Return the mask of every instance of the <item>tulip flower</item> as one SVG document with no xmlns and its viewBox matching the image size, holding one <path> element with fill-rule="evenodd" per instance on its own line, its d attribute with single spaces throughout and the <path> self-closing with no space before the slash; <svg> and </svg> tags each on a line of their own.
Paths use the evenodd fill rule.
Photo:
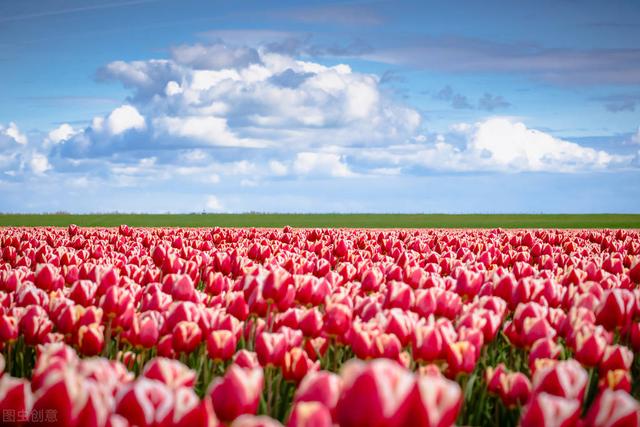
<svg viewBox="0 0 640 427">
<path fill-rule="evenodd" d="M 243 349 L 236 352 L 233 358 L 233 363 L 240 367 L 248 369 L 258 368 L 261 366 L 256 353 L 252 352 Z"/>
<path fill-rule="evenodd" d="M 533 396 L 531 402 L 523 408 L 520 424 L 521 427 L 549 427 L 553 426 L 564 427 L 568 427 L 575 426 L 579 418 L 580 414 L 581 405 L 579 400 L 561 397 L 542 392 Z"/>
<path fill-rule="evenodd" d="M 631 385 L 632 380 L 631 375 L 628 370 L 620 369 L 607 371 L 601 378 L 598 384 L 598 388 L 602 390 L 606 388 L 613 390 L 623 390 L 630 393 L 631 392 L 632 384 Z"/>
<path fill-rule="evenodd" d="M 57 425 L 66 426 L 74 426 L 80 420 L 81 412 L 87 403 L 87 399 L 89 395 L 82 378 L 71 368 L 65 367 L 66 368 L 51 371 L 45 378 L 42 385 L 34 395 L 34 401 L 31 414 L 31 417 L 46 411 L 55 411 Z M 32 418 L 31 422 L 38 422 Z"/>
<path fill-rule="evenodd" d="M 194 351 L 195 349 L 200 343 L 202 339 L 202 331 L 196 322 L 182 321 L 175 326 L 172 337 L 173 349 L 178 353 L 184 353 L 188 354 Z"/>
<path fill-rule="evenodd" d="M 246 415 L 242 415 L 236 419 L 231 425 L 231 427 L 282 427 L 282 424 L 275 420 L 269 417 L 265 416 Z"/>
<path fill-rule="evenodd" d="M 308 372 L 319 369 L 319 362 L 313 362 L 304 350 L 296 347 L 285 353 L 282 368 L 283 377 L 287 380 L 298 383 L 303 379 Z"/>
<path fill-rule="evenodd" d="M 37 306 L 30 306 L 20 319 L 19 328 L 23 336 L 26 343 L 30 345 L 35 345 L 43 342 L 46 335 L 51 331 L 53 326 L 46 313 Z"/>
<path fill-rule="evenodd" d="M 595 366 L 599 364 L 607 347 L 607 340 L 603 335 L 594 330 L 583 329 L 576 334 L 575 341 L 575 349 L 574 356 L 579 362 L 587 366 Z"/>
<path fill-rule="evenodd" d="M 4 315 L 0 315 L 0 342 L 5 343 L 11 343 L 18 339 L 19 328 L 18 319 L 12 316 Z"/>
<path fill-rule="evenodd" d="M 410 412 L 408 420 L 409 425 L 418 425 L 432 427 L 439 427 L 450 426 L 454 424 L 460 410 L 462 403 L 462 392 L 460 386 L 455 382 L 436 375 L 422 375 L 416 381 L 414 387 Z"/>
<path fill-rule="evenodd" d="M 612 427 L 635 426 L 640 425 L 640 404 L 625 391 L 605 389 L 600 394 L 590 408 L 585 419 L 585 425 L 591 427 Z"/>
<path fill-rule="evenodd" d="M 529 351 L 529 355 L 528 357 L 530 370 L 533 372 L 535 369 L 535 361 L 538 359 L 557 359 L 560 355 L 562 348 L 559 344 L 555 343 L 552 339 L 548 338 L 540 338 L 534 342 Z"/>
<path fill-rule="evenodd" d="M 320 312 L 317 308 L 313 308 L 306 311 L 300 318 L 299 327 L 305 336 L 310 337 L 315 337 L 319 335 L 322 330 L 323 326 L 322 314 Z"/>
<path fill-rule="evenodd" d="M 275 333 L 261 332 L 256 338 L 255 345 L 255 349 L 258 359 L 263 367 L 270 366 L 278 366 L 282 365 L 287 347 L 285 335 L 281 333 Z"/>
<path fill-rule="evenodd" d="M 331 304 L 326 307 L 323 324 L 325 333 L 331 336 L 343 337 L 348 332 L 351 327 L 352 317 L 352 312 L 348 307 L 342 304 Z"/>
<path fill-rule="evenodd" d="M 236 336 L 232 332 L 225 330 L 220 330 L 216 331 L 213 331 L 208 335 L 206 344 L 209 357 L 214 360 L 221 361 L 225 361 L 231 359 L 235 352 L 237 344 Z"/>
<path fill-rule="evenodd" d="M 115 412 L 123 417 L 132 425 L 143 427 L 150 427 L 154 426 L 164 418 L 165 414 L 169 413 L 174 405 L 174 395 L 168 387 L 160 381 L 156 381 L 152 379 L 142 377 L 122 388 L 116 396 Z"/>
<path fill-rule="evenodd" d="M 174 405 L 166 415 L 162 416 L 163 410 L 159 415 L 160 419 L 158 425 L 162 426 L 185 427 L 197 426 L 210 427 L 215 427 L 219 424 L 215 416 L 210 400 L 206 399 L 201 401 L 191 388 L 181 387 L 174 391 Z"/>
<path fill-rule="evenodd" d="M 0 376 L 0 414 L 28 414 L 31 410 L 33 398 L 32 395 L 28 380 L 20 378 L 14 378 L 7 374 Z"/>
<path fill-rule="evenodd" d="M 413 332 L 411 344 L 413 358 L 417 361 L 422 362 L 431 362 L 443 357 L 444 343 L 440 330 L 433 325 L 427 325 L 423 326 L 416 326 Z"/>
<path fill-rule="evenodd" d="M 333 425 L 330 411 L 325 406 L 318 402 L 301 402 L 294 405 L 287 423 L 287 427 L 330 427 Z"/>
<path fill-rule="evenodd" d="M 477 360 L 477 351 L 474 345 L 467 341 L 458 341 L 460 342 L 449 343 L 445 343 L 444 350 L 447 362 L 447 371 L 450 377 L 455 377 L 461 373 L 470 373 L 474 370 Z"/>
<path fill-rule="evenodd" d="M 613 289 L 606 292 L 601 303 L 597 309 L 596 318 L 598 323 L 610 330 L 617 328 L 627 328 L 631 320 L 635 313 L 635 297 L 631 291 L 624 289 Z"/>
<path fill-rule="evenodd" d="M 160 357 L 150 360 L 145 366 L 141 376 L 150 379 L 156 380 L 168 386 L 169 388 L 174 389 L 181 387 L 192 387 L 195 383 L 196 379 L 195 372 L 190 369 L 178 361 Z"/>
<path fill-rule="evenodd" d="M 608 371 L 621 369 L 626 370 L 630 370 L 633 362 L 634 356 L 633 352 L 627 347 L 619 345 L 610 345 L 605 348 L 599 367 L 601 373 L 605 373 Z"/>
<path fill-rule="evenodd" d="M 326 371 L 310 371 L 302 380 L 299 385 L 294 396 L 294 402 L 318 402 L 329 409 L 333 413 L 336 407 L 341 392 L 342 382 L 340 376 Z"/>
<path fill-rule="evenodd" d="M 557 362 L 543 367 L 538 367 L 535 372 L 532 380 L 534 393 L 544 392 L 565 398 L 582 400 L 588 383 L 588 374 L 576 361 L 571 360 Z"/>
<path fill-rule="evenodd" d="M 84 325 L 79 328 L 78 333 L 78 348 L 83 355 L 90 356 L 99 355 L 102 351 L 105 343 L 104 338 L 104 327 L 97 324 L 92 324 L 90 325 Z"/>
<path fill-rule="evenodd" d="M 231 365 L 224 376 L 215 380 L 211 385 L 208 394 L 212 401 L 217 417 L 224 422 L 231 422 L 241 415 L 246 414 L 255 414 L 257 410 L 260 396 L 263 388 L 263 372 L 261 368 L 248 369 L 242 368 L 236 365 Z"/>
<path fill-rule="evenodd" d="M 367 363 L 355 360 L 347 363 L 341 371 L 344 386 L 342 394 L 336 408 L 339 425 L 343 427 L 380 427 L 390 425 L 400 425 L 405 421 L 411 406 L 411 396 L 415 383 L 415 379 L 412 374 L 394 362 L 384 359 L 380 359 Z"/>
</svg>

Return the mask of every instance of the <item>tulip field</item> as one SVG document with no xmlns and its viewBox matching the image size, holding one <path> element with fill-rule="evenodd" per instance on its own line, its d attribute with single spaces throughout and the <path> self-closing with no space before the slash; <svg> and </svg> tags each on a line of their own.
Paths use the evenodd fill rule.
<svg viewBox="0 0 640 427">
<path fill-rule="evenodd" d="M 72 225 L 68 227 L 0 227 L 0 416 L 2 425 L 115 426 L 347 427 L 474 426 L 571 427 L 640 426 L 640 231 L 633 229 L 414 229 L 172 228 L 85 228 Z"/>
</svg>

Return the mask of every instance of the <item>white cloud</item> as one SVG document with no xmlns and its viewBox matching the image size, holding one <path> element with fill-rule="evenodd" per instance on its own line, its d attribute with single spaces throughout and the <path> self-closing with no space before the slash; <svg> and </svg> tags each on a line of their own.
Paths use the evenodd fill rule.
<svg viewBox="0 0 640 427">
<path fill-rule="evenodd" d="M 296 174 L 301 175 L 326 175 L 334 177 L 348 177 L 354 175 L 340 155 L 331 153 L 302 152 L 297 154 L 293 164 L 293 169 Z"/>
<path fill-rule="evenodd" d="M 233 134 L 228 128 L 226 119 L 212 116 L 200 116 L 172 117 L 165 116 L 153 120 L 157 138 L 161 138 L 163 133 L 169 135 L 183 138 L 192 139 L 214 146 L 241 147 L 260 147 L 265 146 L 265 142 L 249 139 L 242 139 Z"/>
<path fill-rule="evenodd" d="M 457 130 L 464 130 L 465 139 L 463 145 L 448 143 L 444 135 L 437 135 L 434 143 L 416 144 L 397 144 L 382 148 L 369 148 L 353 154 L 382 167 L 388 165 L 420 167 L 426 169 L 446 171 L 489 171 L 512 172 L 548 172 L 567 173 L 581 171 L 604 170 L 612 168 L 628 166 L 632 161 L 631 156 L 612 154 L 563 140 L 541 131 L 527 128 L 525 124 L 509 118 L 496 117 L 480 122 L 468 127 L 457 126 Z"/>
<path fill-rule="evenodd" d="M 501 118 L 493 118 L 476 125 L 475 132 L 471 139 L 468 149 L 483 159 L 499 168 L 511 170 L 548 171 L 560 172 L 587 169 L 603 169 L 619 161 L 623 158 L 605 152 L 582 146 L 571 142 L 556 138 L 546 133 L 536 130 L 527 128 L 523 123 Z"/>
<path fill-rule="evenodd" d="M 45 142 L 50 142 L 56 144 L 60 143 L 60 142 L 68 140 L 80 131 L 75 130 L 71 125 L 65 123 L 54 129 L 49 132 Z"/>
<path fill-rule="evenodd" d="M 207 210 L 212 211 L 218 212 L 224 210 L 223 205 L 219 199 L 215 196 L 213 195 L 209 195 L 206 199 L 206 201 L 205 206 Z"/>
<path fill-rule="evenodd" d="M 117 61 L 107 65 L 99 72 L 102 78 L 119 80 L 127 87 L 134 90 L 133 103 L 146 116 L 151 136 L 157 141 L 174 137 L 215 146 L 260 147 L 267 145 L 290 147 L 295 144 L 300 149 L 318 148 L 327 144 L 351 145 L 356 144 L 378 145 L 394 141 L 400 142 L 414 137 L 421 122 L 419 113 L 411 108 L 396 102 L 384 94 L 375 75 L 355 72 L 346 63 L 330 67 L 259 49 L 216 45 L 178 46 L 171 51 L 173 59 L 125 62 Z"/>
<path fill-rule="evenodd" d="M 29 161 L 29 165 L 31 169 L 36 175 L 40 175 L 51 169 L 51 166 L 46 156 L 40 153 L 32 153 L 31 159 Z"/>
<path fill-rule="evenodd" d="M 288 169 L 287 165 L 282 162 L 275 160 L 270 160 L 268 164 L 270 172 L 274 175 L 277 176 L 283 176 L 287 174 L 288 173 Z"/>
<path fill-rule="evenodd" d="M 169 81 L 171 82 L 168 82 L 165 88 L 165 94 L 170 97 L 171 96 L 177 95 L 183 93 L 183 90 L 179 83 L 178 83 L 174 81 Z"/>
<path fill-rule="evenodd" d="M 106 119 L 106 125 L 109 132 L 113 135 L 118 135 L 132 129 L 141 130 L 146 128 L 145 118 L 142 116 L 136 108 L 130 105 L 124 105 L 113 110 Z"/>
<path fill-rule="evenodd" d="M 0 125 L 0 135 L 3 135 L 9 138 L 14 142 L 21 145 L 25 145 L 28 143 L 28 139 L 25 134 L 20 131 L 18 127 L 15 122 L 10 122 L 7 128 Z"/>
</svg>

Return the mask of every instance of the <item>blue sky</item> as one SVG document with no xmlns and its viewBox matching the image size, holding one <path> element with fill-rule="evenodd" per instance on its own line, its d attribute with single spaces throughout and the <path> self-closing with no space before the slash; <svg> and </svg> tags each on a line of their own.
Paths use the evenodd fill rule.
<svg viewBox="0 0 640 427">
<path fill-rule="evenodd" d="M 640 212 L 640 4 L 636 1 L 389 1 L 245 2 L 142 0 L 72 0 L 6 1 L 0 5 L 0 212 L 249 212 L 532 212 Z"/>
</svg>

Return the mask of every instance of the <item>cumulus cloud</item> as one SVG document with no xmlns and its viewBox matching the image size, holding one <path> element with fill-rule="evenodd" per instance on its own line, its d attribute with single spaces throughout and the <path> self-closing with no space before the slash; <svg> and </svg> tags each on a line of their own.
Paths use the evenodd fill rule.
<svg viewBox="0 0 640 427">
<path fill-rule="evenodd" d="M 298 60 L 290 56 L 251 48 L 216 45 L 178 46 L 172 50 L 173 59 L 125 62 L 117 61 L 102 68 L 99 73 L 102 79 L 115 80 L 132 89 L 134 105 L 149 118 L 150 132 L 154 138 L 161 139 L 166 135 L 194 139 L 206 144 L 228 146 L 264 146 L 266 141 L 303 146 L 314 144 L 322 145 L 329 139 L 335 144 L 380 143 L 412 137 L 420 125 L 420 116 L 418 112 L 383 95 L 378 76 L 356 72 L 344 63 L 329 67 L 314 62 Z"/>
<path fill-rule="evenodd" d="M 10 122 L 7 127 L 0 125 L 0 137 L 3 136 L 7 139 L 9 139 L 16 143 L 21 145 L 25 145 L 28 143 L 28 139 L 26 135 L 19 130 L 18 126 L 14 122 Z"/>
<path fill-rule="evenodd" d="M 56 144 L 69 139 L 78 133 L 79 131 L 75 130 L 71 125 L 65 123 L 50 131 L 48 134 L 45 142 Z"/>
<path fill-rule="evenodd" d="M 112 135 L 118 135 L 132 129 L 142 130 L 146 128 L 145 118 L 140 114 L 136 108 L 130 105 L 124 105 L 113 110 L 107 117 L 105 122 L 106 128 Z"/>
<path fill-rule="evenodd" d="M 227 120 L 223 118 L 211 116 L 180 116 L 168 117 L 165 116 L 154 119 L 153 123 L 157 138 L 161 138 L 163 134 L 199 141 L 214 146 L 256 147 L 261 147 L 267 144 L 256 140 L 239 138 L 230 131 L 227 125 Z"/>
<path fill-rule="evenodd" d="M 120 106 L 95 118 L 83 129 L 64 124 L 46 133 L 33 132 L 30 142 L 14 122 L 0 128 L 0 180 L 17 182 L 30 174 L 36 179 L 68 183 L 73 189 L 107 185 L 120 188 L 147 186 L 161 192 L 168 188 L 199 188 L 202 195 L 195 209 L 225 210 L 219 198 L 235 206 L 237 201 L 223 193 L 207 198 L 213 184 L 221 192 L 231 187 L 243 193 L 268 186 L 268 181 L 333 180 L 441 172 L 478 171 L 535 171 L 568 172 L 634 167 L 633 160 L 559 139 L 511 119 L 493 118 L 473 124 L 457 123 L 443 136 L 425 130 L 420 112 L 395 98 L 384 86 L 383 77 L 356 71 L 346 64 L 326 65 L 269 48 L 222 45 L 218 42 L 212 45 L 176 46 L 168 59 L 109 63 L 97 72 L 100 79 L 120 82 L 131 93 Z M 489 94 L 472 101 L 447 86 L 433 97 L 462 108 L 498 109 L 508 104 L 503 98 Z"/>
<path fill-rule="evenodd" d="M 46 156 L 40 153 L 33 153 L 29 162 L 30 167 L 33 172 L 37 175 L 41 175 L 52 168 Z"/>
<path fill-rule="evenodd" d="M 630 156 L 612 154 L 560 139 L 544 132 L 529 128 L 523 123 L 508 118 L 496 117 L 469 126 L 455 125 L 454 130 L 465 138 L 461 145 L 448 142 L 444 135 L 439 135 L 433 143 L 396 145 L 379 150 L 366 150 L 361 154 L 368 160 L 380 164 L 388 163 L 405 167 L 415 167 L 443 171 L 488 171 L 511 172 L 555 172 L 566 173 L 582 171 L 605 170 L 612 168 L 629 166 L 632 160 Z"/>
<path fill-rule="evenodd" d="M 340 155 L 332 153 L 301 152 L 296 155 L 293 164 L 293 171 L 299 175 L 316 175 L 336 177 L 348 177 L 354 175 Z"/>
</svg>

